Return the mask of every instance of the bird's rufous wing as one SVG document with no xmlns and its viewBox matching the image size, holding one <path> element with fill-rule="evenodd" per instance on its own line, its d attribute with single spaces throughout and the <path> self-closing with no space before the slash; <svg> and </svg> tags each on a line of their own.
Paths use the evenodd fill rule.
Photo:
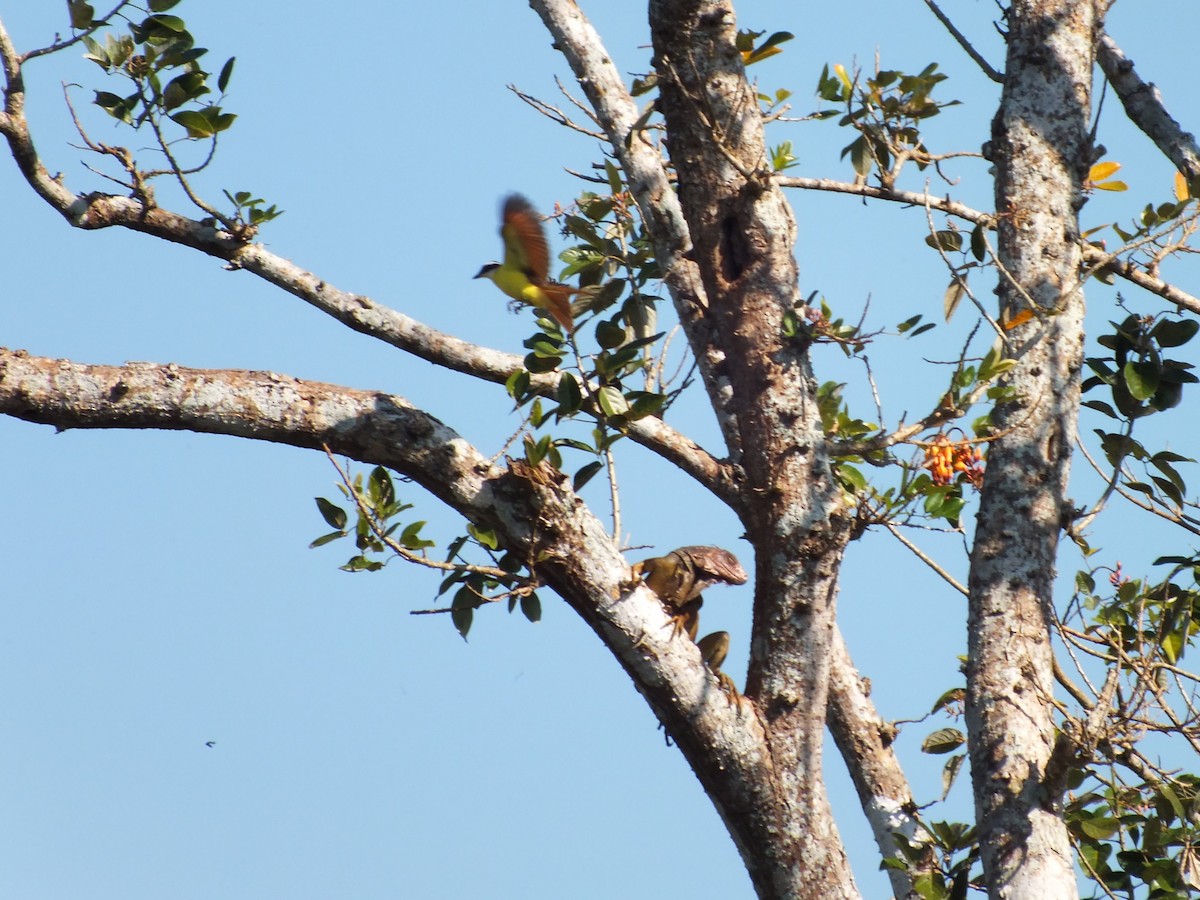
<svg viewBox="0 0 1200 900">
<path fill-rule="evenodd" d="M 504 265 L 524 270 L 534 284 L 541 285 L 547 283 L 549 270 L 549 252 L 541 221 L 536 211 L 524 197 L 514 194 L 507 197 L 503 205 L 501 234 L 505 248 Z"/>
</svg>

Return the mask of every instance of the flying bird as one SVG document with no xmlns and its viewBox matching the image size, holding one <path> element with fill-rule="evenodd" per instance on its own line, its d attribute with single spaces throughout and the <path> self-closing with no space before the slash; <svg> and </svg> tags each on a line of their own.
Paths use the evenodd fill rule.
<svg viewBox="0 0 1200 900">
<path fill-rule="evenodd" d="M 549 251 L 540 216 L 529 202 L 522 195 L 512 194 L 504 200 L 500 233 L 504 244 L 504 262 L 491 262 L 482 267 L 474 278 L 489 278 L 505 294 L 518 303 L 533 306 L 548 313 L 568 333 L 574 333 L 570 296 L 578 292 L 574 288 L 549 280 Z"/>
</svg>

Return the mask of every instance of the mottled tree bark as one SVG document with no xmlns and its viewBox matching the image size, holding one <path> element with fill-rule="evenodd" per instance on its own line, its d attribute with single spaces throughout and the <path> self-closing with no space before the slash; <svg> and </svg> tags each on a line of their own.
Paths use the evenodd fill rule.
<svg viewBox="0 0 1200 900">
<path fill-rule="evenodd" d="M 990 449 L 971 561 L 967 721 L 979 836 L 990 896 L 997 898 L 1077 898 L 1072 852 L 1059 804 L 1064 784 L 1052 763 L 1055 747 L 1052 663 L 1053 592 L 1059 537 L 1072 512 L 1065 493 L 1076 424 L 1082 351 L 1084 299 L 1081 287 L 1078 212 L 1090 159 L 1089 121 L 1092 69 L 1098 24 L 1093 0 L 1017 0 L 1010 6 L 1006 76 L 1000 108 L 994 120 L 991 152 L 995 165 L 1001 312 L 1006 318 L 1031 310 L 1033 317 L 1007 333 L 1008 355 L 1017 362 L 1005 381 L 1016 396 L 995 410 L 999 436 Z"/>
<path fill-rule="evenodd" d="M 760 896 L 832 898 L 857 895 L 825 793 L 821 765 L 838 574 L 850 528 L 826 450 L 806 347 L 783 340 L 783 313 L 801 305 L 794 252 L 796 232 L 791 211 L 766 166 L 762 117 L 735 41 L 737 28 L 731 7 L 724 2 L 651 2 L 650 23 L 669 151 L 678 177 L 678 193 L 708 305 L 690 312 L 703 319 L 728 362 L 721 375 L 733 400 L 746 501 L 740 512 L 756 554 L 756 600 L 747 693 L 756 703 L 769 747 L 772 807 L 726 823 L 738 840 Z"/>
</svg>

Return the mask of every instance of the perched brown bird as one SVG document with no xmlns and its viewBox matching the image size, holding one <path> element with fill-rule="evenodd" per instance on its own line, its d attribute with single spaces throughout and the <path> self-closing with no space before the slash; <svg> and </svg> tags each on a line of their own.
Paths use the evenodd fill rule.
<svg viewBox="0 0 1200 900">
<path fill-rule="evenodd" d="M 550 314 L 567 333 L 575 331 L 570 297 L 579 291 L 549 279 L 550 256 L 540 216 L 527 199 L 515 193 L 505 198 L 502 210 L 502 224 L 500 232 L 504 246 L 503 262 L 485 264 L 474 277 L 491 279 L 501 291 L 520 304 L 531 305 Z"/>
<path fill-rule="evenodd" d="M 701 595 L 704 590 L 718 583 L 743 584 L 749 579 L 746 572 L 733 554 L 721 548 L 709 546 L 685 546 L 672 551 L 664 556 L 645 559 L 633 567 L 636 576 L 644 576 L 646 584 L 674 614 L 675 634 L 684 631 L 694 640 L 698 629 L 699 611 L 703 601 Z"/>
</svg>

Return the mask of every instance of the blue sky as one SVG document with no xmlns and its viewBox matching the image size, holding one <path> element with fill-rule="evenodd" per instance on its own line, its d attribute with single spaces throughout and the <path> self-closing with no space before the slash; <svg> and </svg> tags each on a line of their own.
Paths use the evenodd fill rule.
<svg viewBox="0 0 1200 900">
<path fill-rule="evenodd" d="M 750 882 L 718 817 L 622 671 L 564 604 L 547 594 L 541 624 L 485 609 L 465 644 L 444 618 L 408 615 L 432 604 L 438 578 L 394 564 L 375 576 L 340 573 L 348 547 L 306 548 L 324 529 L 311 497 L 333 494 L 336 474 L 322 455 L 241 440 L 176 433 L 65 432 L 0 418 L 6 460 L 0 550 L 7 581 L 0 619 L 0 891 L 14 897 L 158 898 L 751 897 Z M 498 253 L 496 206 L 502 194 L 519 189 L 545 210 L 580 189 L 568 173 L 600 157 L 595 143 L 537 117 L 505 85 L 555 100 L 554 73 L 570 81 L 537 17 L 522 3 L 466 2 L 458 5 L 363 3 L 338 16 L 324 4 L 212 0 L 176 8 L 214 58 L 239 57 L 227 107 L 241 116 L 198 185 L 208 196 L 248 189 L 287 211 L 261 233 L 269 248 L 342 288 L 369 295 L 457 336 L 517 352 L 531 325 L 473 273 Z M 493 454 L 518 425 L 499 388 L 467 382 L 350 331 L 279 291 L 189 251 L 134 234 L 73 232 L 30 192 L 11 165 L 0 165 L 0 258 L 4 271 L 0 343 L 42 355 L 113 364 L 133 359 L 273 371 L 407 396 Z M 941 94 L 965 101 L 929 125 L 933 150 L 980 148 L 997 94 L 918 2 L 863 2 L 854 6 L 739 3 L 741 27 L 795 32 L 783 55 L 752 69 L 764 89 L 791 88 L 797 114 L 816 108 L 812 90 L 826 62 L 918 70 L 934 59 L 951 75 Z M 956 656 L 964 647 L 964 603 L 893 541 L 873 534 L 849 550 L 840 607 L 846 637 L 886 717 L 916 719 L 958 678 Z M 923 215 L 828 195 L 796 197 L 802 291 L 819 290 L 850 320 L 870 296 L 872 322 L 891 325 L 919 312 L 938 322 L 947 275 L 923 242 Z M 620 461 L 624 524 L 636 558 L 691 543 L 719 543 L 750 559 L 734 518 L 665 465 L 628 445 Z M 74 81 L 77 105 L 108 84 L 75 50 L 29 65 L 30 118 L 45 162 L 76 191 L 106 188 L 80 164 L 59 84 Z M 1187 127 L 1200 128 L 1188 60 L 1159 46 L 1193 13 L 1187 0 L 1116 4 L 1110 29 Z M 966 321 L 911 342 L 883 345 L 871 355 L 890 421 L 933 405 L 945 374 L 920 359 L 956 357 Z M 1127 195 L 1097 195 L 1084 211 L 1089 225 L 1129 218 L 1147 201 L 1168 199 L 1171 170 L 1143 137 L 1124 126 L 1112 96 L 1099 133 L 1132 189 Z M 623 72 L 649 68 L 644 9 L 633 3 L 584 3 Z M 888 891 L 855 799 L 831 749 L 830 792 L 865 895 Z M 779 124 L 770 141 L 793 140 L 800 175 L 851 178 L 837 151 L 850 139 L 832 124 Z M 1136 571 L 1165 548 L 1186 553 L 1187 543 L 1121 510 L 1096 540 Z M 703 627 L 734 635 L 727 671 L 742 682 L 752 587 L 711 590 Z M 65 25 L 61 4 L 0 3 L 0 17 L 21 49 L 44 45 Z M 941 758 L 922 757 L 917 746 L 934 723 L 906 727 L 898 746 L 922 801 L 939 793 Z M 947 4 L 997 67 L 1003 60 L 988 1 Z M 699 397 L 672 410 L 672 423 L 715 448 L 716 431 Z M 816 358 L 821 378 L 846 381 L 852 402 L 867 402 L 862 373 L 828 352 Z M 431 537 L 451 540 L 459 524 L 429 497 L 407 488 Z M 991 205 L 982 163 L 965 163 L 954 195 L 982 209 Z M 1164 420 L 1163 441 L 1195 454 L 1197 430 L 1183 411 Z M 956 574 L 965 572 L 960 538 L 919 537 Z M 142 146 L 101 117 L 89 117 L 94 139 Z M 1110 288 L 1090 292 L 1096 326 L 1113 317 Z M 942 817 L 969 817 L 965 776 Z M 584 494 L 601 515 L 608 507 L 599 479 Z M 1076 500 L 1084 504 L 1096 488 L 1082 479 Z"/>
</svg>

